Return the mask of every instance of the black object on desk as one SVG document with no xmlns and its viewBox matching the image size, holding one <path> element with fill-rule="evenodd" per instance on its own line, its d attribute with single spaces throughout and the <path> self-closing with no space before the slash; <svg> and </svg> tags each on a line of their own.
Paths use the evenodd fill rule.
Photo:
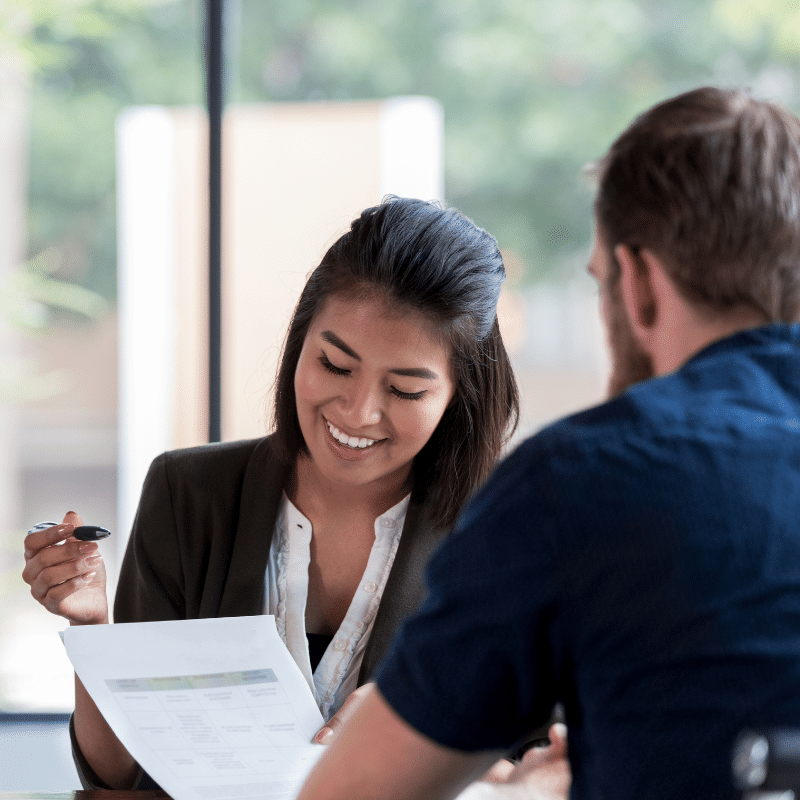
<svg viewBox="0 0 800 800">
<path fill-rule="evenodd" d="M 800 796 L 800 728 L 777 728 L 765 730 L 745 730 L 738 736 L 732 752 L 732 772 L 735 786 L 742 791 L 743 800 L 767 799 L 784 800 Z"/>
</svg>

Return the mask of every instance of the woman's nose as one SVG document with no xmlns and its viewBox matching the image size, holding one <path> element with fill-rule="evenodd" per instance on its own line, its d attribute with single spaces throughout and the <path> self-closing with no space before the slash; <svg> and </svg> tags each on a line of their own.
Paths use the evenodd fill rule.
<svg viewBox="0 0 800 800">
<path fill-rule="evenodd" d="M 354 427 L 362 427 L 375 424 L 380 421 L 382 413 L 379 388 L 369 385 L 365 382 L 354 382 L 349 393 L 344 398 L 345 405 L 344 412 L 346 421 Z"/>
</svg>

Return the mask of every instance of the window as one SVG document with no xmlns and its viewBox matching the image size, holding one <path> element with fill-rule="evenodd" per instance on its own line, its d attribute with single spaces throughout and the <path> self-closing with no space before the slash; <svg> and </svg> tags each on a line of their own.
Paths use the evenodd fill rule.
<svg viewBox="0 0 800 800">
<path fill-rule="evenodd" d="M 228 100 L 241 114 L 259 104 L 363 102 L 410 96 L 433 97 L 443 112 L 444 197 L 498 237 L 510 274 L 501 310 L 503 326 L 519 377 L 524 405 L 522 436 L 552 418 L 603 398 L 606 365 L 591 283 L 584 273 L 591 235 L 591 187 L 581 172 L 636 113 L 660 99 L 699 84 L 748 85 L 758 94 L 799 109 L 800 12 L 793 3 L 738 0 L 683 0 L 668 4 L 639 0 L 425 0 L 300 0 L 278 3 L 229 0 L 227 6 Z M 72 705 L 71 671 L 54 632 L 64 625 L 34 603 L 21 579 L 21 539 L 29 525 L 75 508 L 87 522 L 116 526 L 120 491 L 119 408 L 127 399 L 117 391 L 118 316 L 117 133 L 120 113 L 129 107 L 164 106 L 174 116 L 198 114 L 203 102 L 202 45 L 203 8 L 199 0 L 75 0 L 67 5 L 15 0 L 0 10 L 0 233 L 2 371 L 0 375 L 0 499 L 7 514 L 0 536 L 3 554 L 0 587 L 0 710 L 9 711 L 64 711 Z M 229 390 L 259 409 L 272 381 L 270 371 L 256 366 L 238 376 Z M 194 150 L 178 153 L 198 190 L 175 189 L 200 219 L 203 181 L 202 141 L 194 137 Z M 204 229 L 195 223 L 180 233 L 195 247 L 194 263 L 202 263 Z M 124 541 L 124 531 L 103 548 L 112 574 L 118 562 L 112 543 Z M 306 194 L 335 193 L 342 187 L 308 185 Z M 314 266 L 310 258 L 295 268 L 302 275 Z M 183 297 L 191 289 L 183 282 L 171 290 Z M 247 217 L 232 207 L 229 224 Z M 145 328 L 149 321 L 140 317 L 129 324 Z"/>
</svg>

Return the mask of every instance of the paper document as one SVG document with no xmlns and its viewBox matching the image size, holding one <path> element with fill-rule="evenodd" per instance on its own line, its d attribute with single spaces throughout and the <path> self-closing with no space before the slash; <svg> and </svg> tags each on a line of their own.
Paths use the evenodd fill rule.
<svg viewBox="0 0 800 800">
<path fill-rule="evenodd" d="M 260 616 L 71 627 L 62 634 L 67 653 L 80 679 L 110 725 L 134 758 L 175 800 L 217 800 L 233 798 L 293 798 L 324 747 L 310 742 L 324 722 L 307 682 L 278 635 L 273 616 Z"/>
</svg>

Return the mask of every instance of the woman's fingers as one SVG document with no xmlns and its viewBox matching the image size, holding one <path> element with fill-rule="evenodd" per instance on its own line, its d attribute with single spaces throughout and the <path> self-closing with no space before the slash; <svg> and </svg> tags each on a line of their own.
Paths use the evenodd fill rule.
<svg viewBox="0 0 800 800">
<path fill-rule="evenodd" d="M 68 538 L 59 543 L 45 546 L 36 551 L 30 548 L 30 543 L 26 543 L 26 563 L 22 574 L 23 580 L 33 588 L 36 582 L 42 578 L 50 585 L 55 585 L 71 578 L 78 574 L 89 571 L 87 561 L 100 553 L 96 542 L 82 542 Z M 59 542 L 58 537 L 63 534 L 53 536 L 53 541 Z M 73 572 L 77 568 L 79 572 Z"/>
<path fill-rule="evenodd" d="M 25 539 L 25 566 L 21 577 L 31 588 L 31 595 L 50 612 L 67 618 L 72 622 L 83 624 L 108 622 L 108 611 L 105 590 L 105 570 L 103 560 L 96 542 L 84 542 L 71 538 L 74 529 L 83 522 L 75 512 L 68 512 L 63 523 L 45 528 L 36 525 Z"/>
<path fill-rule="evenodd" d="M 96 572 L 88 572 L 80 575 L 51 587 L 47 590 L 46 594 L 42 596 L 40 601 L 50 612 L 63 616 L 68 615 L 68 611 L 64 604 L 78 592 L 86 587 L 92 580 L 96 576 Z"/>
<path fill-rule="evenodd" d="M 61 544 L 44 548 L 31 558 L 28 563 L 33 562 L 40 570 L 49 568 L 62 563 L 89 557 L 100 552 L 97 542 L 91 541 L 85 542 L 70 538 Z"/>
<path fill-rule="evenodd" d="M 26 564 L 23 574 L 23 578 L 30 583 L 25 576 L 30 575 L 34 576 L 43 570 L 48 569 L 63 563 L 74 561 L 94 555 L 100 551 L 96 542 L 83 542 L 69 538 L 62 544 L 46 547 L 31 555 L 26 560 Z"/>
<path fill-rule="evenodd" d="M 65 515 L 61 524 L 55 524 L 46 528 L 41 528 L 42 523 L 33 527 L 25 538 L 24 542 L 26 559 L 30 558 L 43 548 L 57 543 L 64 540 L 70 536 L 75 528 L 84 525 L 81 518 L 75 511 L 68 511 Z"/>
<path fill-rule="evenodd" d="M 356 706 L 361 702 L 367 693 L 371 690 L 372 684 L 368 683 L 355 690 L 347 699 L 340 709 L 314 737 L 314 741 L 320 744 L 329 744 L 354 711 Z"/>
<path fill-rule="evenodd" d="M 54 545 L 69 538 L 74 530 L 75 525 L 71 523 L 64 523 L 42 530 L 33 529 L 24 539 L 24 553 L 26 561 L 33 557 L 44 548 Z"/>
<path fill-rule="evenodd" d="M 41 523 L 33 527 L 24 540 L 24 554 L 26 565 L 23 571 L 23 578 L 30 586 L 41 571 L 61 563 L 89 556 L 95 553 L 98 548 L 96 542 L 79 542 L 70 538 L 77 524 L 82 524 L 80 517 L 74 512 L 68 512 L 63 523 L 41 528 L 48 523 Z"/>
<path fill-rule="evenodd" d="M 79 527 L 85 525 L 82 519 L 75 511 L 68 511 L 61 522 L 71 524 L 75 527 Z"/>
<path fill-rule="evenodd" d="M 40 602 L 51 613 L 64 617 L 74 624 L 104 624 L 108 622 L 108 607 L 105 592 L 105 569 L 97 569 L 73 578 L 50 588 Z"/>
<path fill-rule="evenodd" d="M 102 556 L 95 554 L 89 557 L 56 565 L 39 573 L 31 585 L 31 595 L 50 612 L 67 617 L 70 621 L 85 624 L 93 622 L 104 622 L 107 618 L 107 604 L 105 594 L 105 571 Z"/>
<path fill-rule="evenodd" d="M 101 567 L 103 560 L 99 553 L 94 553 L 85 557 L 58 563 L 40 570 L 31 583 L 31 592 L 35 599 L 41 601 L 51 590 L 60 585 L 79 577 L 94 573 Z M 90 580 L 84 580 L 83 585 L 89 584 Z"/>
</svg>

